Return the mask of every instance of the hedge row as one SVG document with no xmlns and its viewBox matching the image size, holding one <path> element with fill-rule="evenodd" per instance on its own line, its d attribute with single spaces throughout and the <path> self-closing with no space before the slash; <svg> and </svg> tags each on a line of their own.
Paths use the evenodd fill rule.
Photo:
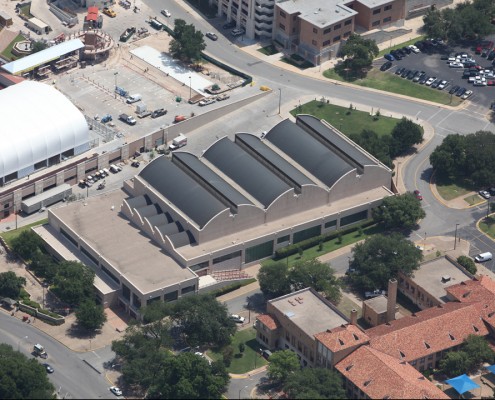
<svg viewBox="0 0 495 400">
<path fill-rule="evenodd" d="M 299 249 L 305 250 L 309 248 L 313 247 L 317 245 L 321 242 L 326 242 L 335 239 L 340 236 L 371 226 L 376 223 L 371 219 L 362 223 L 354 225 L 351 227 L 334 231 L 311 238 L 302 241 L 276 250 L 274 258 L 276 260 L 282 259 L 295 254 L 299 252 Z"/>
<path fill-rule="evenodd" d="M 256 281 L 256 279 L 254 278 L 250 278 L 245 280 L 241 282 L 237 282 L 230 285 L 225 286 L 219 289 L 215 290 L 211 292 L 215 298 L 231 292 Z"/>
<path fill-rule="evenodd" d="M 44 314 L 50 316 L 54 318 L 60 318 L 61 316 L 48 310 L 42 308 L 40 304 L 34 301 L 28 299 L 24 299 L 23 301 L 22 299 L 22 303 L 26 305 L 34 308 L 37 309 L 38 313 Z"/>
</svg>

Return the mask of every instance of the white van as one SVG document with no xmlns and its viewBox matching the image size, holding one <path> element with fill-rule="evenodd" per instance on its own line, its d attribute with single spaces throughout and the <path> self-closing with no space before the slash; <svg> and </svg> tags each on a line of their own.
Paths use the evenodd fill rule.
<svg viewBox="0 0 495 400">
<path fill-rule="evenodd" d="M 111 165 L 110 166 L 110 170 L 114 173 L 118 173 L 121 169 L 115 165 L 113 164 Z"/>
<path fill-rule="evenodd" d="M 487 261 L 492 260 L 493 257 L 491 252 L 487 252 L 476 255 L 475 258 L 474 256 L 475 261 L 479 263 Z"/>
<path fill-rule="evenodd" d="M 142 100 L 142 96 L 139 94 L 133 94 L 128 97 L 126 101 L 127 101 L 128 104 L 134 103 Z"/>
</svg>

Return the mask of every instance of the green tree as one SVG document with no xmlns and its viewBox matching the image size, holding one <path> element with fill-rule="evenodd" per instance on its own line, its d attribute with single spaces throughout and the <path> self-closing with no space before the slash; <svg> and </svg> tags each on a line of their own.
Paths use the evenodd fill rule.
<svg viewBox="0 0 495 400">
<path fill-rule="evenodd" d="M 468 357 L 469 361 L 469 370 L 473 371 L 477 369 L 485 362 L 489 363 L 490 365 L 494 363 L 495 355 L 486 338 L 481 336 L 470 334 L 464 341 L 462 347 L 462 351 L 466 353 Z"/>
<path fill-rule="evenodd" d="M 339 282 L 335 276 L 335 271 L 328 265 L 315 258 L 309 260 L 298 262 L 291 268 L 288 275 L 290 283 L 293 289 L 297 291 L 309 287 L 311 287 L 319 292 L 323 292 L 325 296 L 331 301 L 335 303 L 339 303 L 341 296 Z"/>
<path fill-rule="evenodd" d="M 19 299 L 21 290 L 26 283 L 26 279 L 22 277 L 18 277 L 13 271 L 6 272 L 0 273 L 0 297 L 8 297 L 14 299 Z"/>
<path fill-rule="evenodd" d="M 213 363 L 211 367 L 206 360 L 198 357 L 192 353 L 180 353 L 178 356 L 165 358 L 163 365 L 159 368 L 155 381 L 150 387 L 146 397 L 151 399 L 155 398 L 176 399 L 203 399 L 220 398 L 229 383 L 229 376 L 222 364 L 223 363 Z"/>
<path fill-rule="evenodd" d="M 171 318 L 180 326 L 188 344 L 191 346 L 201 346 L 206 345 L 220 348 L 225 345 L 230 343 L 231 337 L 236 331 L 235 323 L 230 317 L 226 305 L 219 302 L 210 294 L 203 295 L 189 296 L 180 299 L 171 306 Z"/>
<path fill-rule="evenodd" d="M 93 284 L 95 273 L 88 267 L 79 262 L 69 261 L 64 261 L 58 264 L 58 272 L 54 280 L 55 287 L 52 290 L 58 295 L 60 299 L 74 306 L 81 304 L 86 299 L 93 298 L 94 294 Z"/>
<path fill-rule="evenodd" d="M 459 256 L 456 261 L 461 265 L 469 272 L 474 275 L 476 274 L 477 270 L 476 264 L 475 263 L 470 257 L 464 256 Z"/>
<path fill-rule="evenodd" d="M 381 289 L 386 287 L 390 278 L 397 278 L 399 272 L 409 275 L 418 268 L 422 258 L 422 252 L 416 248 L 414 244 L 399 233 L 386 234 L 388 235 L 379 234 L 366 238 L 364 242 L 356 244 L 352 251 L 353 253 L 353 259 L 348 267 L 357 271 L 349 276 L 350 282 L 356 289 L 364 291 L 368 290 Z"/>
<path fill-rule="evenodd" d="M 284 385 L 284 390 L 291 399 L 347 399 L 341 376 L 335 371 L 324 368 L 305 368 L 294 373 Z"/>
<path fill-rule="evenodd" d="M 268 367 L 268 376 L 269 378 L 282 384 L 285 384 L 288 380 L 294 376 L 295 372 L 300 370 L 300 363 L 295 352 L 288 350 L 282 350 L 273 353 L 270 357 L 270 363 Z"/>
<path fill-rule="evenodd" d="M 423 131 L 421 127 L 410 120 L 404 117 L 396 125 L 393 129 L 391 133 L 394 143 L 394 154 L 391 154 L 392 157 L 403 155 L 411 150 L 413 145 L 421 143 L 423 140 Z"/>
<path fill-rule="evenodd" d="M 379 137 L 376 132 L 368 129 L 364 129 L 361 133 L 357 134 L 352 134 L 348 137 L 379 160 L 390 168 L 393 166 L 392 159 L 390 155 L 390 147 L 391 138 L 387 136 Z"/>
<path fill-rule="evenodd" d="M 341 56 L 345 58 L 344 62 L 336 68 L 336 71 L 341 74 L 347 69 L 350 69 L 353 76 L 363 76 L 367 70 L 371 67 L 373 59 L 378 55 L 379 51 L 375 41 L 370 39 L 365 39 L 357 34 L 353 33 L 348 39 L 341 49 Z"/>
<path fill-rule="evenodd" d="M 30 230 L 27 230 L 20 233 L 17 237 L 12 240 L 12 249 L 14 252 L 25 260 L 31 260 L 33 256 L 43 248 L 43 241 L 37 234 Z"/>
<path fill-rule="evenodd" d="M 279 262 L 263 265 L 259 270 L 257 278 L 259 282 L 260 288 L 266 298 L 271 299 L 287 294 L 291 292 L 290 282 L 288 278 L 288 268 L 287 263 L 280 261 Z"/>
<path fill-rule="evenodd" d="M 102 328 L 107 319 L 106 315 L 102 306 L 101 305 L 97 305 L 93 299 L 87 299 L 80 304 L 75 313 L 77 322 L 80 326 L 88 330 L 93 331 L 97 330 Z"/>
<path fill-rule="evenodd" d="M 423 25 L 424 30 L 428 37 L 439 38 L 445 38 L 445 28 L 446 22 L 442 15 L 441 11 L 434 8 L 430 8 L 426 13 L 423 18 L 424 26 Z"/>
<path fill-rule="evenodd" d="M 465 373 L 469 368 L 470 363 L 468 354 L 464 351 L 459 351 L 455 352 L 451 352 L 447 353 L 445 357 L 440 361 L 440 367 L 443 372 L 450 377 L 454 377 Z"/>
<path fill-rule="evenodd" d="M 49 380 L 44 367 L 34 358 L 28 358 L 19 352 L 15 351 L 12 347 L 6 344 L 0 344 L 0 380 L 0 399 L 51 399 L 55 398 L 55 388 Z"/>
<path fill-rule="evenodd" d="M 387 229 L 394 228 L 401 228 L 410 229 L 416 226 L 418 221 L 426 216 L 426 214 L 421 205 L 421 202 L 410 192 L 404 194 L 387 197 L 384 199 L 381 205 L 373 210 L 373 219 Z"/>
<path fill-rule="evenodd" d="M 46 42 L 42 41 L 35 41 L 32 46 L 32 54 L 36 53 L 45 49 L 49 46 L 48 45 Z"/>
<path fill-rule="evenodd" d="M 222 350 L 223 364 L 227 367 L 229 367 L 234 357 L 234 348 L 230 345 L 226 345 Z"/>
<path fill-rule="evenodd" d="M 200 30 L 196 30 L 193 24 L 186 24 L 184 20 L 176 19 L 174 29 L 174 38 L 170 43 L 170 52 L 174 58 L 184 61 L 193 61 L 200 60 L 201 56 L 201 52 L 206 48 L 203 35 Z"/>
<path fill-rule="evenodd" d="M 58 269 L 56 262 L 53 259 L 51 255 L 40 252 L 33 254 L 29 267 L 36 275 L 36 276 L 44 278 L 48 283 L 53 283 L 55 277 L 57 273 Z"/>
</svg>

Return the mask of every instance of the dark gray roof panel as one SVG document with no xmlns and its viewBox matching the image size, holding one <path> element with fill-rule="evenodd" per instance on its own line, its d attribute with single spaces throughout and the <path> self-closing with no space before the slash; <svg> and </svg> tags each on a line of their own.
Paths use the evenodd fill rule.
<svg viewBox="0 0 495 400">
<path fill-rule="evenodd" d="M 286 119 L 275 126 L 266 134 L 265 139 L 271 142 L 313 175 L 329 187 L 331 187 L 346 173 L 354 169 L 353 167 L 327 148 L 297 125 Z"/>
<path fill-rule="evenodd" d="M 167 158 L 163 156 L 157 158 L 151 162 L 140 172 L 139 176 L 145 180 L 156 190 L 183 212 L 202 229 L 215 215 L 228 208 L 218 200 Z"/>
<path fill-rule="evenodd" d="M 318 118 L 310 115 L 298 115 L 298 118 L 312 129 L 320 134 L 323 138 L 334 146 L 339 149 L 358 164 L 361 166 L 370 165 L 375 165 L 378 163 L 343 138 L 338 134 L 333 132 L 334 130 L 323 124 L 321 122 Z"/>
<path fill-rule="evenodd" d="M 244 133 L 238 133 L 236 136 L 236 140 L 238 138 L 245 143 L 258 154 L 279 170 L 294 182 L 301 186 L 315 183 L 311 180 L 282 157 L 267 146 L 255 135 Z"/>
<path fill-rule="evenodd" d="M 191 171 L 198 175 L 201 179 L 209 184 L 213 188 L 232 203 L 238 206 L 242 204 L 252 204 L 252 202 L 235 189 L 198 159 L 195 155 L 185 152 L 174 152 L 173 156 L 189 167 Z"/>
<path fill-rule="evenodd" d="M 270 171 L 263 165 L 226 137 L 221 139 L 214 144 L 204 153 L 204 157 L 260 202 L 266 208 L 279 196 L 292 188 Z"/>
</svg>

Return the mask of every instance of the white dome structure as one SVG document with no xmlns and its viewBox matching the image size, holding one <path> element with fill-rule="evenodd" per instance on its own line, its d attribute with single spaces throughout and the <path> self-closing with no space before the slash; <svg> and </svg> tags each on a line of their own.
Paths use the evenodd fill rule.
<svg viewBox="0 0 495 400">
<path fill-rule="evenodd" d="M 0 183 L 20 178 L 48 165 L 48 159 L 52 163 L 59 162 L 62 154 L 75 155 L 83 153 L 89 149 L 89 129 L 83 114 L 60 92 L 53 87 L 46 84 L 30 81 L 25 81 L 0 91 L 0 108 L 2 116 L 0 134 Z"/>
</svg>

